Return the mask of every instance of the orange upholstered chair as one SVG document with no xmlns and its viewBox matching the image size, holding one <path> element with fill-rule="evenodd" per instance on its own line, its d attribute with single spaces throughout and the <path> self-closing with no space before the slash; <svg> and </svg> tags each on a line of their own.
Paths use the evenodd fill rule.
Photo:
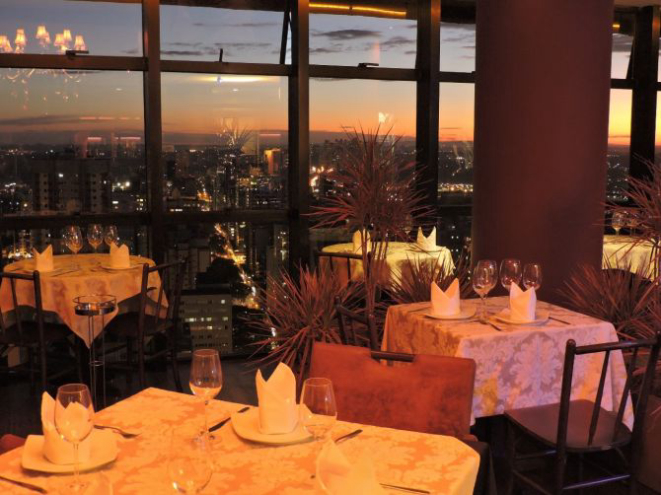
<svg viewBox="0 0 661 495">
<path fill-rule="evenodd" d="M 312 354 L 310 377 L 327 377 L 333 382 L 338 410 L 338 419 L 365 424 L 428 433 L 449 435 L 465 439 L 472 438 L 469 433 L 476 363 L 471 359 L 426 355 L 416 355 L 375 352 L 366 348 L 333 344 L 315 343 Z M 391 366 L 379 360 L 409 361 L 408 363 Z"/>
<path fill-rule="evenodd" d="M 12 450 L 21 446 L 25 443 L 25 439 L 11 434 L 4 434 L 0 439 L 0 455 Z"/>
</svg>

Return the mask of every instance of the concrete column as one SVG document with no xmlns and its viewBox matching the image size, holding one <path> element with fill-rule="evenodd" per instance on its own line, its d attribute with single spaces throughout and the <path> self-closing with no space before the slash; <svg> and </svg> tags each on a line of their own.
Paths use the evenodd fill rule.
<svg viewBox="0 0 661 495">
<path fill-rule="evenodd" d="M 523 263 L 540 262 L 545 275 L 540 297 L 546 300 L 559 301 L 557 291 L 580 264 L 601 265 L 603 228 L 598 225 L 603 222 L 606 180 L 613 4 L 613 0 L 477 0 L 477 32 L 475 118 L 475 176 L 473 206 L 473 260 L 518 257 Z"/>
</svg>

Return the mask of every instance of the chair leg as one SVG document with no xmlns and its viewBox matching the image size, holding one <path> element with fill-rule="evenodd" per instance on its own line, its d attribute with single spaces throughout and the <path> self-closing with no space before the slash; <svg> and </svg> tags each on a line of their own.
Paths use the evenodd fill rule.
<svg viewBox="0 0 661 495">
<path fill-rule="evenodd" d="M 514 475 L 516 460 L 515 461 L 516 453 L 516 435 L 515 428 L 511 421 L 508 418 L 506 425 L 507 433 L 506 431 L 507 439 L 506 444 L 508 469 L 506 477 L 505 494 L 508 495 L 513 495 L 515 488 L 515 475 Z"/>
</svg>

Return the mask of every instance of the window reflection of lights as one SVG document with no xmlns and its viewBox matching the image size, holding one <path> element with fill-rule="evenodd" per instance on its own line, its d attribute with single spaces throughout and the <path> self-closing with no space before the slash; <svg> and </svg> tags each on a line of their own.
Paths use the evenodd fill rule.
<svg viewBox="0 0 661 495">
<path fill-rule="evenodd" d="M 313 10 L 321 10 L 351 12 L 376 14 L 385 17 L 406 17 L 406 11 L 398 10 L 386 9 L 378 7 L 362 6 L 343 4 L 326 3 L 314 2 L 310 2 L 309 7 Z"/>
</svg>

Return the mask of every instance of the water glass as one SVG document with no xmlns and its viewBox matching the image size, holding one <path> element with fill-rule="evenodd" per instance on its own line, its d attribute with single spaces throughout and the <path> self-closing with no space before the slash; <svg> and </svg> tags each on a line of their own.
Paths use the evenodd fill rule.
<svg viewBox="0 0 661 495">
<path fill-rule="evenodd" d="M 520 286 L 522 275 L 521 262 L 516 259 L 506 259 L 501 262 L 500 271 L 500 280 L 502 285 L 507 291 L 509 293 L 512 282 Z"/>
<path fill-rule="evenodd" d="M 523 284 L 526 289 L 531 289 L 529 288 L 534 287 L 536 291 L 540 289 L 542 281 L 542 268 L 540 264 L 536 263 L 529 263 L 524 266 L 523 273 Z"/>
<path fill-rule="evenodd" d="M 205 436 L 199 436 L 196 428 L 186 424 L 172 429 L 168 463 L 168 474 L 173 487 L 178 492 L 189 494 L 199 493 L 210 481 L 212 474 L 212 457 L 209 439 Z"/>
<path fill-rule="evenodd" d="M 82 249 L 84 241 L 83 236 L 81 230 L 79 226 L 70 225 L 66 227 L 63 232 L 63 239 L 66 246 L 74 255 L 74 259 L 77 259 L 76 256 L 78 252 Z"/>
<path fill-rule="evenodd" d="M 209 435 L 207 419 L 207 408 L 209 401 L 217 396 L 221 390 L 223 382 L 221 363 L 218 351 L 213 349 L 198 349 L 193 352 L 189 382 L 192 393 L 204 401 L 204 435 Z"/>
<path fill-rule="evenodd" d="M 92 224 L 88 226 L 87 233 L 87 239 L 89 243 L 93 248 L 96 254 L 98 248 L 103 242 L 104 234 L 103 227 L 99 224 Z"/>
<path fill-rule="evenodd" d="M 118 245 L 119 237 L 117 227 L 113 225 L 110 225 L 106 227 L 104 236 L 104 240 L 109 249 L 113 243 Z"/>
<path fill-rule="evenodd" d="M 315 440 L 323 440 L 330 432 L 337 418 L 337 410 L 332 382 L 326 378 L 308 378 L 304 383 L 301 396 L 300 405 L 300 416 L 301 422 L 305 429 L 312 435 Z"/>
<path fill-rule="evenodd" d="M 498 278 L 498 272 L 496 262 L 492 260 L 479 260 L 473 269 L 472 280 L 472 285 L 473 289 L 481 299 L 481 319 L 485 319 L 487 314 L 486 309 L 486 301 L 485 299 L 491 290 L 496 286 Z"/>
<path fill-rule="evenodd" d="M 612 215 L 611 222 L 611 226 L 617 235 L 619 235 L 620 230 L 625 226 L 626 220 L 624 212 L 619 211 L 615 211 Z"/>
<path fill-rule="evenodd" d="M 74 479 L 68 491 L 83 492 L 87 485 L 80 480 L 79 467 L 79 444 L 92 433 L 94 412 L 90 391 L 85 384 L 74 383 L 61 386 L 58 388 L 55 405 L 54 422 L 56 429 L 63 439 L 73 444 L 74 456 Z"/>
</svg>

